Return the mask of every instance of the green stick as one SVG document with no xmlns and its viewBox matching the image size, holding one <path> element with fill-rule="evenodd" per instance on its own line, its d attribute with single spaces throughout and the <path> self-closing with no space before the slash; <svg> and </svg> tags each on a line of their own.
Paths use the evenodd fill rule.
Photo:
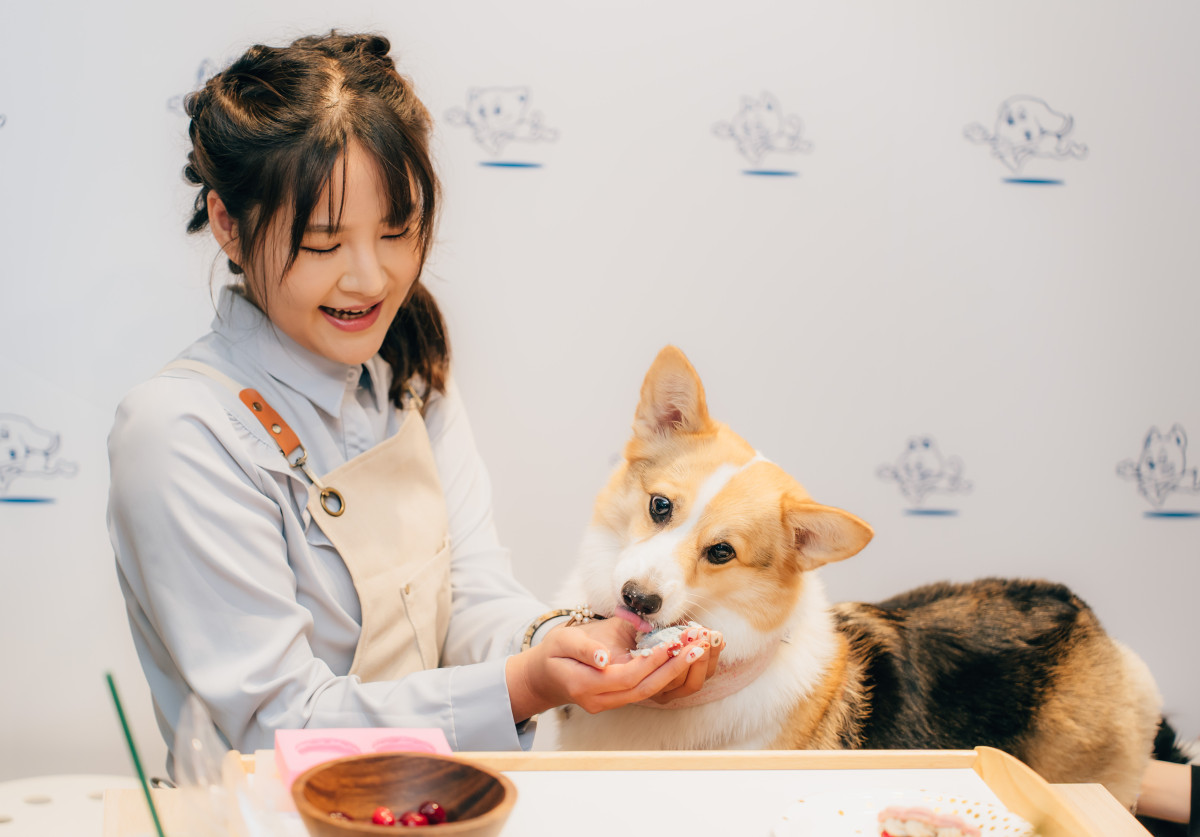
<svg viewBox="0 0 1200 837">
<path fill-rule="evenodd" d="M 140 760 L 116 687 L 112 674 L 106 673 L 107 682 L 122 726 L 126 741 L 152 817 L 158 837 L 165 837 L 153 799 Z"/>
</svg>

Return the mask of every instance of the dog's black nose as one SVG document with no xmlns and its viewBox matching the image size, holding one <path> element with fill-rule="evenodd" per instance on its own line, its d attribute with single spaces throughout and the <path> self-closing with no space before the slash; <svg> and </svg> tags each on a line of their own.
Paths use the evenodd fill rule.
<svg viewBox="0 0 1200 837">
<path fill-rule="evenodd" d="M 639 615 L 647 616 L 657 612 L 662 604 L 661 596 L 651 593 L 646 593 L 633 582 L 627 582 L 622 589 L 622 598 L 628 608 Z"/>
</svg>

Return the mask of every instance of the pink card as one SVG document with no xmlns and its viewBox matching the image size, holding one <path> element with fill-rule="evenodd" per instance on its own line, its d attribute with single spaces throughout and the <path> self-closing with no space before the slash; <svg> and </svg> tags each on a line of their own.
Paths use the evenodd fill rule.
<svg viewBox="0 0 1200 837">
<path fill-rule="evenodd" d="M 434 728 L 385 728 L 345 729 L 334 728 L 330 729 L 311 729 L 277 730 L 275 734 L 275 757 L 279 778 L 285 788 L 290 788 L 296 776 L 313 766 L 337 758 L 365 753 L 400 752 L 418 752 L 450 755 L 452 751 L 442 730 Z"/>
</svg>

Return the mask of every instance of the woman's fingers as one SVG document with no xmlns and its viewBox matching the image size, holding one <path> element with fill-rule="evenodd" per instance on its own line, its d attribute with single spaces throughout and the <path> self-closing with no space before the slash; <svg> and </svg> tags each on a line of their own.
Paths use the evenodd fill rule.
<svg viewBox="0 0 1200 837">
<path fill-rule="evenodd" d="M 592 713 L 647 699 L 663 704 L 693 694 L 703 689 L 706 680 L 716 673 L 724 641 L 721 633 L 697 627 L 689 628 L 682 639 L 687 643 L 673 658 L 664 646 L 657 646 L 647 654 L 639 653 L 630 655 L 627 649 L 632 645 L 633 627 L 622 620 L 613 619 L 575 627 L 554 629 L 542 644 L 554 644 L 554 655 L 583 665 L 570 672 L 563 672 L 570 701 Z"/>
<path fill-rule="evenodd" d="M 596 712 L 651 698 L 664 690 L 682 676 L 686 685 L 689 670 L 707 653 L 707 643 L 695 643 L 684 648 L 678 656 L 671 658 L 663 648 L 656 649 L 651 657 L 634 659 L 651 660 L 659 653 L 666 655 L 666 660 L 626 688 L 597 694 L 591 697 L 586 704 L 579 703 L 587 712 Z M 699 667 L 702 674 L 705 669 L 703 665 Z M 630 668 L 627 673 L 632 675 L 634 671 Z M 620 667 L 630 666 L 633 664 L 624 664 Z"/>
<path fill-rule="evenodd" d="M 648 699 L 662 692 L 682 674 L 685 679 L 685 684 L 691 668 L 699 668 L 701 673 L 701 682 L 703 682 L 704 665 L 695 666 L 707 653 L 709 645 L 705 642 L 697 642 L 683 648 L 678 656 L 670 660 L 648 676 L 631 691 L 635 694 L 634 700 Z"/>
<path fill-rule="evenodd" d="M 664 688 L 663 693 L 670 692 L 683 686 L 687 680 L 691 671 L 695 667 L 695 663 Z M 656 694 L 653 699 L 659 702 L 658 697 Z"/>
<path fill-rule="evenodd" d="M 724 648 L 724 644 L 723 635 L 715 631 L 710 634 L 710 652 L 707 656 L 707 672 L 706 677 L 711 677 L 716 673 L 721 653 Z"/>
<path fill-rule="evenodd" d="M 602 670 L 607 667 L 613 656 L 606 643 L 584 631 L 571 628 L 562 627 L 554 629 L 545 641 L 553 641 L 553 651 L 555 656 L 564 657 L 575 660 L 594 669 Z"/>
<path fill-rule="evenodd" d="M 664 703 L 693 694 L 701 689 L 706 681 L 716 673 L 719 663 L 720 653 L 724 646 L 723 635 L 719 632 L 701 628 L 688 630 L 684 637 L 685 641 L 702 644 L 707 643 L 708 651 L 703 657 L 690 664 L 687 670 L 679 675 L 660 692 L 651 697 L 656 703 Z"/>
<path fill-rule="evenodd" d="M 675 680 L 663 690 L 651 698 L 656 702 L 661 704 L 693 694 L 701 689 L 708 677 L 713 655 L 710 645 L 708 652 L 689 666 L 683 678 Z"/>
</svg>

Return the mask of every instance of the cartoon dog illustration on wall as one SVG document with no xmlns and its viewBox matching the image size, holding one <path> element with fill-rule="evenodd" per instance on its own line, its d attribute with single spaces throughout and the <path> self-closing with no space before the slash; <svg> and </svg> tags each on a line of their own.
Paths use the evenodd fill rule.
<svg viewBox="0 0 1200 837">
<path fill-rule="evenodd" d="M 1088 147 L 1069 138 L 1074 128 L 1073 116 L 1054 110 L 1042 99 L 1023 95 L 1008 98 L 1000 106 L 993 131 L 989 133 L 981 123 L 973 123 L 964 129 L 964 135 L 972 142 L 991 145 L 993 155 L 1001 160 L 1013 173 L 1019 173 L 1028 160 L 1037 157 L 1056 159 L 1086 159 Z"/>
<path fill-rule="evenodd" d="M 0 496 L 4 495 L 13 481 L 24 476 L 46 477 L 55 476 L 73 476 L 77 471 L 77 464 L 56 458 L 60 442 L 60 434 L 38 428 L 25 417 L 12 414 L 0 414 Z"/>
<path fill-rule="evenodd" d="M 453 125 L 470 127 L 477 142 L 493 155 L 498 155 L 511 141 L 555 141 L 558 136 L 557 130 L 544 126 L 541 111 L 529 111 L 530 92 L 528 87 L 490 87 L 469 89 L 466 108 L 454 108 L 447 113 L 447 121 Z"/>
<path fill-rule="evenodd" d="M 1125 460 L 1118 464 L 1116 473 L 1123 478 L 1136 481 L 1140 494 L 1156 508 L 1160 508 L 1170 494 L 1177 492 L 1190 493 L 1200 493 L 1200 474 L 1195 467 L 1187 468 L 1187 436 L 1183 427 L 1176 422 L 1165 434 L 1160 432 L 1157 427 L 1152 427 L 1145 437 L 1141 453 L 1137 460 Z"/>
<path fill-rule="evenodd" d="M 764 92 L 760 98 L 743 97 L 739 111 L 730 121 L 717 123 L 714 127 L 714 133 L 721 138 L 733 139 L 738 150 L 752 165 L 756 165 L 768 152 L 808 152 L 812 150 L 812 143 L 802 138 L 803 124 L 799 117 L 793 115 L 785 116 L 777 98 L 768 92 Z"/>
<path fill-rule="evenodd" d="M 935 492 L 948 493 L 964 493 L 970 491 L 972 483 L 962 478 L 963 464 L 959 456 L 944 456 L 934 439 L 928 436 L 910 437 L 904 450 L 893 465 L 882 465 L 877 470 L 877 475 L 882 479 L 896 482 L 904 496 L 915 506 L 920 506 L 928 495 Z"/>
<path fill-rule="evenodd" d="M 195 84 L 192 90 L 197 91 L 203 88 L 206 84 L 219 70 L 215 62 L 205 57 L 198 67 L 195 74 Z M 186 116 L 184 101 L 187 94 L 180 94 L 170 98 L 167 103 L 167 109 L 179 115 Z"/>
</svg>

